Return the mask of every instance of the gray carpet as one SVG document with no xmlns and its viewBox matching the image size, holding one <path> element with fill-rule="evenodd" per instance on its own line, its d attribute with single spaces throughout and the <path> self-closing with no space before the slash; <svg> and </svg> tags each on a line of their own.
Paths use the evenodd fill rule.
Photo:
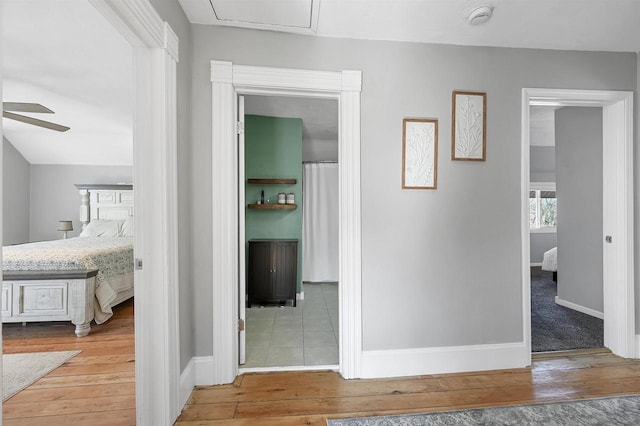
<svg viewBox="0 0 640 426">
<path fill-rule="evenodd" d="M 603 320 L 555 304 L 555 297 L 557 293 L 557 285 L 552 279 L 552 272 L 542 271 L 540 267 L 531 267 L 531 316 L 532 352 L 560 351 L 603 347 Z"/>
<path fill-rule="evenodd" d="M 515 426 L 538 425 L 640 425 L 640 396 L 631 396 L 596 399 L 504 407 L 497 407 L 433 413 L 327 420 L 328 426 L 413 426 L 476 425 L 511 425 Z"/>
</svg>

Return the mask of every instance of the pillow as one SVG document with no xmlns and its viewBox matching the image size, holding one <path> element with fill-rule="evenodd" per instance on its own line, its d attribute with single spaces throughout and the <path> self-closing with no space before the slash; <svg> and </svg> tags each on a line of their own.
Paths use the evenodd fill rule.
<svg viewBox="0 0 640 426">
<path fill-rule="evenodd" d="M 122 220 L 100 220 L 96 219 L 91 221 L 80 234 L 79 237 L 118 237 L 124 221 Z"/>
<path fill-rule="evenodd" d="M 119 236 L 127 237 L 131 237 L 134 236 L 134 220 L 133 216 L 129 216 L 124 222 L 121 228 L 120 234 Z"/>
</svg>

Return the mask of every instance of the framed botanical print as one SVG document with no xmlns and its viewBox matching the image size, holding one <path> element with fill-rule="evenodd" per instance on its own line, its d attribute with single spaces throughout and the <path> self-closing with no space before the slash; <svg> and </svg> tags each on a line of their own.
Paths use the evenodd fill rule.
<svg viewBox="0 0 640 426">
<path fill-rule="evenodd" d="M 402 189 L 436 189 L 437 185 L 437 156 L 438 134 L 438 120 L 434 119 L 406 118 L 403 121 L 403 145 L 402 168 Z"/>
<path fill-rule="evenodd" d="M 476 92 L 472 92 L 454 91 L 452 97 L 452 126 L 451 159 L 465 161 L 485 161 L 486 157 L 486 93 Z"/>
</svg>

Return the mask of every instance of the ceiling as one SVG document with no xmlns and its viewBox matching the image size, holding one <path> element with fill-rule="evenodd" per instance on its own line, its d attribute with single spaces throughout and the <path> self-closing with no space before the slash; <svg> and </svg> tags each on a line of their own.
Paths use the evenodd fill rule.
<svg viewBox="0 0 640 426">
<path fill-rule="evenodd" d="M 31 164 L 132 165 L 132 48 L 86 0 L 3 0 L 3 101 L 40 103 L 55 111 L 55 115 L 36 117 L 69 126 L 71 130 L 61 134 L 3 118 L 4 134 Z M 510 47 L 640 52 L 640 0 L 288 0 L 178 0 L 191 23 L 236 26 L 308 34 L 312 36 Z M 262 115 L 302 117 L 305 138 L 324 140 L 337 139 L 337 102 L 288 98 L 257 98 L 248 103 L 248 112 Z M 493 6 L 493 17 L 483 25 L 471 26 L 466 19 L 468 12 L 480 4 Z"/>
<path fill-rule="evenodd" d="M 66 0 L 4 0 L 2 29 L 3 45 L 3 102 L 35 102 L 50 108 L 55 114 L 23 114 L 72 127 L 69 131 L 61 133 L 3 118 L 3 133 L 30 164 L 132 165 L 132 48 L 88 1 Z"/>
<path fill-rule="evenodd" d="M 302 131 L 303 141 L 309 140 L 320 141 L 337 144 L 338 138 L 338 102 L 334 99 L 316 99 L 292 97 L 257 96 L 245 96 L 245 114 L 295 118 L 302 118 Z"/>
<path fill-rule="evenodd" d="M 636 0 L 179 0 L 189 20 L 198 24 L 227 25 L 292 32 L 329 37 L 466 45 L 575 50 L 640 52 L 640 1 Z M 493 16 L 486 24 L 471 26 L 466 19 L 470 11 L 481 5 L 493 6 Z"/>
</svg>

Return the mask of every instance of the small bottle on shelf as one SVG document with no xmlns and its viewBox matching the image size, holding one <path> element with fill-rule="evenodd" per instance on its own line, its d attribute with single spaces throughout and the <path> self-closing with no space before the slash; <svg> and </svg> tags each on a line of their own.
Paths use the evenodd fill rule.
<svg viewBox="0 0 640 426">
<path fill-rule="evenodd" d="M 264 194 L 264 190 L 261 190 L 260 203 L 260 204 L 264 204 L 265 202 Z"/>
</svg>

